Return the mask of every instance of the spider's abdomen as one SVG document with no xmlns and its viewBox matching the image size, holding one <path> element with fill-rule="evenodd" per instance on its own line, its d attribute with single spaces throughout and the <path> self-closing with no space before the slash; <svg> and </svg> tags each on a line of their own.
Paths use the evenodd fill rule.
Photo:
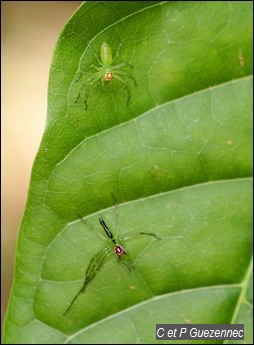
<svg viewBox="0 0 254 345">
<path fill-rule="evenodd" d="M 111 65 L 112 61 L 112 53 L 111 49 L 109 45 L 106 41 L 103 41 L 101 45 L 100 51 L 100 55 L 102 63 L 107 65 Z"/>
</svg>

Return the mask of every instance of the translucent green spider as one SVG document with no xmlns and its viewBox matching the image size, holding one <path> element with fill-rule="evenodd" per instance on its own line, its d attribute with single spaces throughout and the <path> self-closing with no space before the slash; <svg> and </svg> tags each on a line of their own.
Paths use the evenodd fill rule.
<svg viewBox="0 0 254 345">
<path fill-rule="evenodd" d="M 105 233 L 107 238 L 103 236 L 95 229 L 89 225 L 81 218 L 81 220 L 101 237 L 105 240 L 106 238 L 108 242 L 108 246 L 104 248 L 95 254 L 91 259 L 86 270 L 85 277 L 83 284 L 70 303 L 63 315 L 67 314 L 81 293 L 85 293 L 86 289 L 88 285 L 96 276 L 99 271 L 102 267 L 104 263 L 106 257 L 111 254 L 114 254 L 116 259 L 126 266 L 129 271 L 135 270 L 135 268 L 124 245 L 124 241 L 130 238 L 138 235 L 142 235 L 151 236 L 158 240 L 162 239 L 155 234 L 148 232 L 140 232 L 130 233 L 121 239 L 116 235 L 115 237 L 102 218 L 99 218 L 99 221 Z M 116 221 L 117 233 L 118 231 L 118 226 L 119 220 L 118 209 L 116 206 Z"/>
<path fill-rule="evenodd" d="M 85 106 L 86 111 L 88 107 L 88 100 L 90 91 L 95 84 L 100 78 L 102 81 L 102 87 L 109 86 L 112 80 L 115 79 L 121 82 L 124 86 L 126 90 L 128 95 L 127 102 L 128 107 L 131 95 L 128 83 L 128 79 L 130 79 L 137 85 L 135 78 L 125 71 L 124 68 L 127 67 L 134 68 L 131 64 L 125 62 L 112 66 L 112 64 L 117 56 L 118 56 L 121 45 L 120 43 L 116 54 L 113 60 L 112 57 L 112 51 L 110 46 L 107 42 L 103 41 L 100 48 L 100 60 L 96 53 L 92 50 L 95 57 L 99 65 L 98 67 L 93 64 L 89 66 L 89 69 L 94 69 L 95 71 L 92 75 L 87 78 L 82 87 L 75 102 L 76 104 L 85 89 L 85 96 L 84 100 Z M 75 81 L 78 82 L 84 73 L 81 73 L 80 77 Z"/>
</svg>

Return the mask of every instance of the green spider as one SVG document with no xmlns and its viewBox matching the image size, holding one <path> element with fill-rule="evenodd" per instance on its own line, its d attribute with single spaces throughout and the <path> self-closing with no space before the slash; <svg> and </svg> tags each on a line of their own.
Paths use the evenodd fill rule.
<svg viewBox="0 0 254 345">
<path fill-rule="evenodd" d="M 76 294 L 67 308 L 63 314 L 65 316 L 69 311 L 81 293 L 85 293 L 86 289 L 88 285 L 96 276 L 99 271 L 102 267 L 105 259 L 107 255 L 114 253 L 117 260 L 121 261 L 121 263 L 125 265 L 129 271 L 136 270 L 134 266 L 131 262 L 130 258 L 126 249 L 124 246 L 124 241 L 129 238 L 133 237 L 137 235 L 143 235 L 152 236 L 158 240 L 162 239 L 155 234 L 148 232 L 140 232 L 132 233 L 124 237 L 122 240 L 112 234 L 111 230 L 108 227 L 103 219 L 99 217 L 99 221 L 107 236 L 109 243 L 109 245 L 101 250 L 92 257 L 86 270 L 85 277 L 83 284 L 79 291 Z M 118 210 L 116 207 L 116 224 L 118 229 Z M 89 226 L 95 232 L 101 237 L 103 236 L 96 231 L 93 227 Z M 88 224 L 81 218 L 81 219 L 88 227 Z"/>
<path fill-rule="evenodd" d="M 105 83 L 109 86 L 112 80 L 115 79 L 121 82 L 124 86 L 126 90 L 128 95 L 127 102 L 128 107 L 131 96 L 130 89 L 128 83 L 128 78 L 132 80 L 137 87 L 136 79 L 128 73 L 122 69 L 125 67 L 130 67 L 132 70 L 133 66 L 130 64 L 125 62 L 112 66 L 113 61 L 118 55 L 121 45 L 120 43 L 117 52 L 113 60 L 112 57 L 112 51 L 110 45 L 105 41 L 103 41 L 100 48 L 100 60 L 96 53 L 92 50 L 97 61 L 100 66 L 96 66 L 93 64 L 89 66 L 89 69 L 94 69 L 95 71 L 92 75 L 87 78 L 82 87 L 75 102 L 77 103 L 84 88 L 85 90 L 85 96 L 84 100 L 85 106 L 86 111 L 88 107 L 88 100 L 90 92 L 93 87 L 100 78 L 102 81 L 102 86 L 105 87 Z M 75 81 L 78 82 L 84 73 L 81 73 L 80 77 Z"/>
</svg>

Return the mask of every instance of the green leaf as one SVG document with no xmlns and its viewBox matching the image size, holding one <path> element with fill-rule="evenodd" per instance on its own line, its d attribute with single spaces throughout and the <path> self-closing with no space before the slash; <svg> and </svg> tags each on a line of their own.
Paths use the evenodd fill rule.
<svg viewBox="0 0 254 345">
<path fill-rule="evenodd" d="M 33 169 L 28 199 L 18 239 L 15 279 L 5 324 L 5 343 L 155 343 L 155 323 L 245 323 L 245 343 L 252 343 L 252 264 L 252 207 L 251 203 L 252 171 L 252 124 L 250 116 L 252 111 L 252 2 L 133 2 L 87 2 L 82 5 L 62 30 L 53 58 L 50 74 L 47 125 Z M 127 96 L 125 85 L 114 79 L 109 87 L 103 88 L 99 80 L 90 91 L 87 111 L 84 102 L 84 83 L 89 74 L 93 73 L 89 66 L 97 63 L 94 53 L 98 54 L 102 41 L 108 41 L 115 56 L 120 41 L 121 48 L 114 64 L 125 62 L 133 65 L 132 74 L 137 82 L 137 86 L 130 80 L 131 103 L 126 107 Z M 96 276 L 88 285 L 84 294 L 79 296 L 66 316 L 64 312 L 84 283 L 86 270 L 92 257 L 110 244 L 95 233 L 103 231 L 98 221 L 99 216 L 103 218 L 113 233 L 122 238 L 129 232 L 154 232 L 161 240 L 148 236 L 135 236 L 123 243 L 136 270 L 131 272 L 111 255 Z M 117 217 L 114 197 L 118 202 L 119 222 Z"/>
</svg>

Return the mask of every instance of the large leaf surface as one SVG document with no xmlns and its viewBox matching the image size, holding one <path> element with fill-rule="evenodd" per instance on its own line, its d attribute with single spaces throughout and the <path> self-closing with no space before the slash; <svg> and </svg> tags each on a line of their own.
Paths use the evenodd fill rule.
<svg viewBox="0 0 254 345">
<path fill-rule="evenodd" d="M 15 280 L 5 326 L 5 343 L 11 343 L 151 343 L 155 341 L 155 323 L 245 323 L 245 342 L 251 342 L 251 253 L 251 185 L 252 181 L 251 142 L 252 131 L 251 124 L 251 25 L 252 2 L 89 2 L 82 5 L 66 25 L 59 39 L 54 55 L 50 74 L 48 118 L 44 136 L 33 169 L 28 201 L 21 228 L 18 244 Z M 137 236 L 125 241 L 125 245 L 136 269 L 131 273 L 113 257 L 108 257 L 100 271 L 65 317 L 63 313 L 83 283 L 86 269 L 93 255 L 108 245 L 90 227 L 103 231 L 98 221 L 102 216 L 110 228 L 122 238 L 129 232 L 152 232 L 161 237 Z M 130 81 L 131 103 L 126 107 L 127 94 L 124 85 L 115 79 L 108 88 L 103 89 L 100 80 L 90 91 L 87 111 L 84 104 L 83 85 L 91 70 L 89 66 L 96 61 L 94 52 L 98 53 L 102 40 L 109 42 L 114 54 L 121 42 L 121 48 L 115 63 L 127 62 L 134 66 L 132 73 L 137 82 L 137 87 Z M 117 226 L 114 197 L 119 205 L 119 230 Z M 79 213 L 83 216 L 87 225 L 80 220 Z"/>
</svg>

